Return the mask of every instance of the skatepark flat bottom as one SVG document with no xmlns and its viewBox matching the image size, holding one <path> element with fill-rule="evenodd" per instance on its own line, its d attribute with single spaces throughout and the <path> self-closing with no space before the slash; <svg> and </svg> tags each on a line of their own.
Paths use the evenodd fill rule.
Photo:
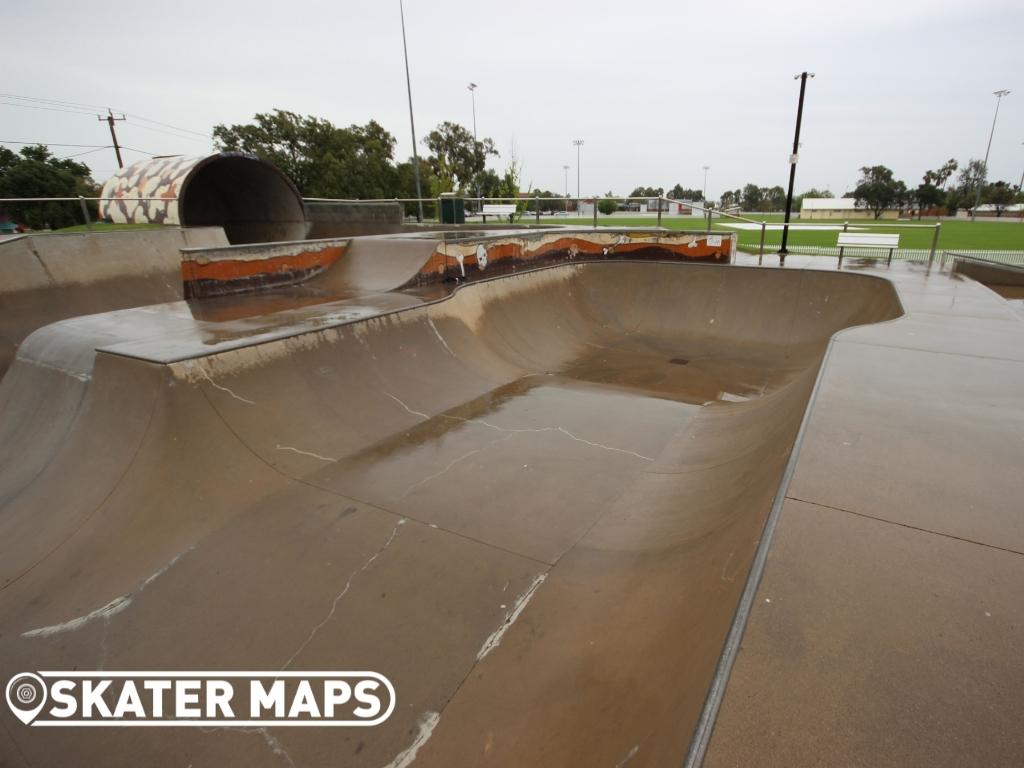
<svg viewBox="0 0 1024 768">
<path fill-rule="evenodd" d="M 833 333 L 852 326 L 893 320 L 903 312 L 893 285 L 872 275 L 661 263 L 614 262 L 560 266 L 474 283 L 435 303 L 375 298 L 377 313 L 300 310 L 293 328 L 282 313 L 219 321 L 179 303 L 107 316 L 62 321 L 28 337 L 0 388 L 0 675 L 35 669 L 374 670 L 389 677 L 399 704 L 388 721 L 372 729 L 26 729 L 5 714 L 0 749 L 8 765 L 289 765 L 416 766 L 676 764 L 685 755 L 754 555 Z"/>
</svg>

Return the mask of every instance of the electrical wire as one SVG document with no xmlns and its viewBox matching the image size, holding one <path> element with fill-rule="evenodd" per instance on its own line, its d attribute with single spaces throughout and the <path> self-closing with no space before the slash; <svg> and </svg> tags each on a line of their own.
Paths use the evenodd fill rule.
<svg viewBox="0 0 1024 768">
<path fill-rule="evenodd" d="M 42 106 L 26 104 L 21 104 L 10 102 L 0 102 L 0 105 L 10 106 L 40 110 L 63 112 L 63 113 L 74 114 L 93 117 L 93 113 L 75 110 L 65 109 L 56 107 Z"/>
<path fill-rule="evenodd" d="M 113 145 L 108 145 L 106 146 L 99 147 L 82 152 L 62 157 L 56 158 L 59 159 L 64 160 L 73 158 L 107 149 L 113 149 Z"/>
<path fill-rule="evenodd" d="M 8 140 L 0 140 L 0 144 L 14 144 L 26 146 L 41 145 L 46 146 L 67 147 L 90 148 L 104 148 L 112 145 L 92 145 L 80 144 L 58 143 L 39 141 L 28 142 L 24 141 Z"/>
<path fill-rule="evenodd" d="M 56 100 L 0 93 L 0 98 L 9 98 L 35 102 L 39 104 L 55 105 L 66 107 L 105 110 L 110 108 L 97 105 Z M 134 119 L 171 129 L 180 132 L 190 134 L 208 139 L 214 138 L 209 134 L 169 124 L 122 110 L 115 110 Z M 46 108 L 55 109 L 55 107 L 36 107 L 26 104 L 13 104 L 5 101 L 8 105 L 42 109 Z M 91 112 L 78 111 L 73 113 L 92 114 Z"/>
</svg>

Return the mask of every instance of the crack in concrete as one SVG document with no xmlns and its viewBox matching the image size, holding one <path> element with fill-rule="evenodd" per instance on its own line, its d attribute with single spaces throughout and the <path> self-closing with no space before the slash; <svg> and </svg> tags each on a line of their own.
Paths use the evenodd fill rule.
<svg viewBox="0 0 1024 768">
<path fill-rule="evenodd" d="M 320 460 L 329 463 L 334 463 L 338 461 L 338 459 L 324 456 L 316 453 L 303 450 L 290 446 L 276 444 L 275 449 L 282 451 L 288 451 Z"/>
<path fill-rule="evenodd" d="M 21 638 L 49 637 L 53 635 L 76 630 L 98 619 L 103 619 L 108 622 L 110 618 L 116 615 L 129 607 L 135 597 L 176 563 L 183 556 L 194 549 L 194 545 L 173 558 L 164 566 L 144 580 L 138 587 L 126 594 L 115 598 L 105 605 L 86 614 L 68 621 L 27 631 L 21 634 Z"/>
<path fill-rule="evenodd" d="M 502 624 L 486 639 L 477 655 L 477 662 L 481 661 L 492 651 L 499 646 L 504 635 L 516 621 L 523 611 L 535 592 L 547 577 L 547 572 L 538 575 L 524 593 L 517 598 L 511 609 L 507 614 Z"/>
<path fill-rule="evenodd" d="M 365 562 L 357 569 L 351 573 L 343 589 L 335 597 L 327 614 L 310 632 L 306 639 L 289 658 L 281 668 L 282 671 L 287 669 L 312 641 L 318 632 L 332 619 L 336 612 L 339 603 L 349 591 L 356 577 L 367 570 L 378 557 L 389 547 L 396 537 L 401 527 L 406 523 L 407 519 L 403 517 L 398 521 L 390 535 L 383 545 Z"/>
<path fill-rule="evenodd" d="M 429 739 L 440 720 L 440 714 L 433 711 L 425 711 L 418 723 L 418 731 L 412 743 L 395 757 L 385 768 L 407 768 L 415 759 L 419 750 Z"/>
<path fill-rule="evenodd" d="M 392 394 L 382 390 L 383 393 L 401 406 L 405 410 L 412 415 L 415 415 L 427 420 L 430 418 L 427 414 L 412 409 L 399 398 Z"/>
<path fill-rule="evenodd" d="M 444 418 L 465 423 L 478 424 L 494 430 L 506 433 L 532 433 L 557 432 L 564 435 L 577 442 L 604 450 L 626 454 L 652 463 L 655 459 L 630 450 L 607 445 L 587 440 L 577 436 L 563 427 L 559 426 L 535 428 L 504 428 L 481 419 L 469 419 L 448 415 L 443 415 Z"/>
<path fill-rule="evenodd" d="M 402 495 L 402 498 L 406 497 L 415 489 L 424 484 L 444 475 L 456 465 L 463 460 L 473 455 L 477 454 L 498 443 L 503 442 L 513 437 L 513 433 L 492 441 L 486 445 L 472 450 L 454 459 L 446 466 L 441 470 L 424 478 L 408 487 Z"/>
<path fill-rule="evenodd" d="M 235 399 L 248 404 L 257 404 L 253 401 L 238 395 L 228 388 L 215 382 L 202 365 L 195 366 L 195 367 L 204 379 L 217 389 L 225 392 Z"/>
</svg>

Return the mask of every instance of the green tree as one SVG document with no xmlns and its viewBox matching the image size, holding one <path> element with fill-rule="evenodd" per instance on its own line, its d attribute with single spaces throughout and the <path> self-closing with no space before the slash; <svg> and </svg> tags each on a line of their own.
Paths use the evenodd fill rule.
<svg viewBox="0 0 1024 768">
<path fill-rule="evenodd" d="M 741 205 L 742 196 L 737 196 L 735 192 L 730 190 L 728 190 L 721 194 L 720 203 L 721 208 L 726 209 L 730 208 L 734 206 Z"/>
<path fill-rule="evenodd" d="M 881 165 L 862 167 L 860 180 L 853 193 L 857 205 L 865 207 L 872 211 L 875 219 L 879 219 L 883 211 L 899 204 L 906 193 L 906 188 L 903 183 L 895 179 L 891 170 Z"/>
<path fill-rule="evenodd" d="M 607 199 L 614 197 L 614 193 L 609 190 L 603 198 L 597 202 L 597 207 L 599 212 L 605 215 L 610 215 L 618 211 L 619 204 L 617 200 L 611 199 Z"/>
<path fill-rule="evenodd" d="M 1005 181 L 998 181 L 991 184 L 986 185 L 983 191 L 982 198 L 983 202 L 994 206 L 997 217 L 1001 217 L 1006 207 L 1014 202 L 1017 195 L 1014 188 Z"/>
<path fill-rule="evenodd" d="M 979 184 L 983 184 L 987 175 L 984 161 L 979 159 L 972 159 L 960 170 L 957 187 L 963 192 L 974 192 Z"/>
<path fill-rule="evenodd" d="M 498 154 L 491 139 L 475 140 L 470 132 L 462 126 L 452 122 L 447 121 L 440 124 L 424 138 L 423 142 L 432 153 L 428 160 L 436 176 L 447 188 L 441 191 L 451 191 L 470 192 L 469 185 L 475 177 L 484 171 L 488 156 Z"/>
<path fill-rule="evenodd" d="M 921 218 L 923 210 L 938 208 L 942 203 L 945 196 L 941 188 L 935 185 L 935 177 L 928 174 L 932 172 L 926 172 L 923 183 L 916 188 L 913 193 L 913 197 L 918 209 L 918 219 Z"/>
<path fill-rule="evenodd" d="M 656 198 L 664 195 L 664 187 L 645 187 L 641 186 L 636 188 L 630 193 L 629 197 L 645 198 Z"/>
<path fill-rule="evenodd" d="M 786 201 L 786 190 L 782 187 L 777 185 L 773 187 L 767 188 L 764 192 L 764 197 L 767 203 L 767 207 L 763 210 L 772 211 L 779 211 L 785 209 Z"/>
<path fill-rule="evenodd" d="M 0 155 L 0 198 L 50 197 L 94 197 L 98 195 L 98 189 L 87 166 L 69 159 L 55 158 L 45 145 L 24 146 L 18 155 L 6 149 Z M 11 203 L 4 206 L 2 213 L 14 220 L 32 229 L 57 228 L 83 223 L 79 203 Z M 96 217 L 95 203 L 89 203 L 90 215 Z"/>
<path fill-rule="evenodd" d="M 958 164 L 956 160 L 951 158 L 936 170 L 932 170 L 926 171 L 923 181 L 927 185 L 934 185 L 941 191 L 945 191 L 945 186 L 951 176 L 958 168 Z"/>
<path fill-rule="evenodd" d="M 678 200 L 687 200 L 696 202 L 700 202 L 704 200 L 703 192 L 699 189 L 694 189 L 684 188 L 681 184 L 677 183 L 673 187 L 665 196 L 668 198 Z"/>
<path fill-rule="evenodd" d="M 379 124 L 372 120 L 364 126 L 354 125 L 342 129 L 323 119 L 276 109 L 272 112 L 255 114 L 253 123 L 228 126 L 216 125 L 213 132 L 217 148 L 226 151 L 239 151 L 253 154 L 275 165 L 293 180 L 303 196 L 335 198 L 372 198 L 395 197 L 400 185 L 393 161 L 395 138 Z"/>
<path fill-rule="evenodd" d="M 745 211 L 760 211 L 764 196 L 763 188 L 751 183 L 747 183 L 742 190 L 742 206 Z"/>
</svg>

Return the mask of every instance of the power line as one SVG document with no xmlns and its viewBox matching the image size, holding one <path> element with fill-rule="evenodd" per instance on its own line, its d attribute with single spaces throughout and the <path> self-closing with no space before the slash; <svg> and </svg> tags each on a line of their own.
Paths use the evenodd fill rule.
<svg viewBox="0 0 1024 768">
<path fill-rule="evenodd" d="M 63 112 L 63 113 L 93 116 L 93 113 L 75 110 L 66 109 L 54 107 L 42 106 L 26 104 L 21 104 L 10 102 L 0 102 L 0 105 L 10 106 L 40 110 Z"/>
<path fill-rule="evenodd" d="M 90 154 L 96 152 L 106 149 L 112 148 L 112 145 L 107 145 L 105 146 L 99 147 L 82 152 L 58 158 L 62 160 L 70 159 L 84 155 Z"/>
<path fill-rule="evenodd" d="M 175 126 L 150 119 L 138 115 L 133 113 L 125 113 L 129 116 L 135 119 L 183 132 L 197 135 L 209 139 L 214 137 L 210 134 L 201 132 Z"/>
<path fill-rule="evenodd" d="M 185 136 L 156 128 L 154 128 L 136 123 L 132 123 L 133 127 L 145 130 L 172 136 L 172 137 L 199 142 L 201 139 L 189 136 Z M 208 136 L 206 143 L 208 143 L 213 138 Z M 127 117 L 133 117 L 132 113 L 127 113 Z"/>
<path fill-rule="evenodd" d="M 89 148 L 109 148 L 110 145 L 91 145 L 81 144 L 59 143 L 40 141 L 27 141 L 5 140 L 0 140 L 0 144 L 16 144 L 26 146 L 36 145 L 66 147 Z"/>
<path fill-rule="evenodd" d="M 109 108 L 103 106 L 33 97 L 23 96 L 12 94 L 0 94 L 0 98 L 10 98 L 50 105 L 57 105 L 65 107 L 105 110 Z M 177 131 L 194 135 L 209 139 L 214 138 L 209 134 L 169 124 L 122 110 L 116 110 L 134 119 L 171 129 Z M 12 106 L 20 106 L 43 109 L 48 107 L 35 107 L 31 105 L 13 104 L 5 102 Z"/>
<path fill-rule="evenodd" d="M 96 105 L 64 101 L 34 97 L 30 97 L 13 94 L 0 94 L 0 98 L 12 98 L 22 100 L 67 106 L 82 107 L 89 109 L 106 109 L 106 107 Z"/>
<path fill-rule="evenodd" d="M 152 156 L 156 156 L 160 153 L 156 153 L 144 150 L 129 147 L 122 145 L 121 148 L 127 150 L 136 152 Z"/>
</svg>

